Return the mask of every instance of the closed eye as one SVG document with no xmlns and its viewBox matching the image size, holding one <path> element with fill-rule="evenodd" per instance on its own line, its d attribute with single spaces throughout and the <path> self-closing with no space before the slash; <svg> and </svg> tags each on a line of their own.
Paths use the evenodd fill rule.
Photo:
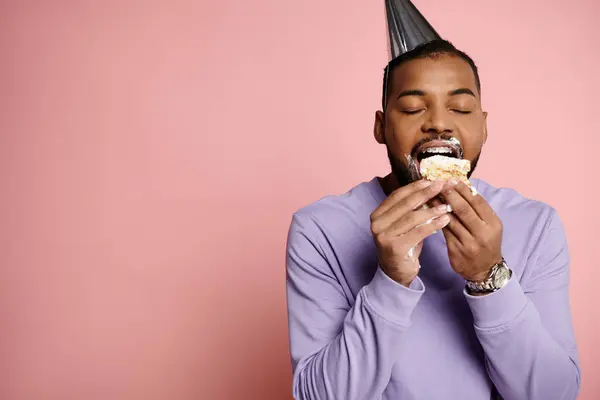
<svg viewBox="0 0 600 400">
<path fill-rule="evenodd" d="M 452 109 L 451 111 L 461 114 L 470 114 L 473 112 L 469 110 Z"/>
<path fill-rule="evenodd" d="M 409 114 L 410 115 L 416 114 L 424 110 L 422 109 L 419 109 L 415 110 L 403 110 L 401 111 L 405 114 Z"/>
</svg>

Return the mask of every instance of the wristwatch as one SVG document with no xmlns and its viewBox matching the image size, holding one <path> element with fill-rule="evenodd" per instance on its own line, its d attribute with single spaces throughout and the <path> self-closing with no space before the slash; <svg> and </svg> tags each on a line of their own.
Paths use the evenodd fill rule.
<svg viewBox="0 0 600 400">
<path fill-rule="evenodd" d="M 504 287 L 508 282 L 512 276 L 512 272 L 507 265 L 503 257 L 501 261 L 493 266 L 487 278 L 482 281 L 471 281 L 467 280 L 466 287 L 469 292 L 476 293 L 492 293 Z"/>
</svg>

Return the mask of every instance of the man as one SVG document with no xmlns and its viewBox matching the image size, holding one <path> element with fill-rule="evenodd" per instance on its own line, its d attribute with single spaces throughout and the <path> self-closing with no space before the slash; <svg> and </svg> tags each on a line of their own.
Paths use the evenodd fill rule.
<svg viewBox="0 0 600 400">
<path fill-rule="evenodd" d="M 427 148 L 470 160 L 474 169 L 487 135 L 486 114 L 481 107 L 481 90 L 476 66 L 469 57 L 444 40 L 432 40 L 394 59 L 385 70 L 383 111 L 376 112 L 374 135 L 377 142 L 386 145 L 393 173 L 359 185 L 343 195 L 327 197 L 296 212 L 289 231 L 287 255 L 287 286 L 291 354 L 294 374 L 293 395 L 297 400 L 446 399 L 575 399 L 579 390 L 580 374 L 568 300 L 569 256 L 563 225 L 554 209 L 542 203 L 524 198 L 513 190 L 495 188 L 481 180 L 471 179 L 476 195 L 462 182 L 426 182 L 418 177 L 418 161 L 427 155 Z M 510 279 L 493 279 L 502 272 Z"/>
</svg>

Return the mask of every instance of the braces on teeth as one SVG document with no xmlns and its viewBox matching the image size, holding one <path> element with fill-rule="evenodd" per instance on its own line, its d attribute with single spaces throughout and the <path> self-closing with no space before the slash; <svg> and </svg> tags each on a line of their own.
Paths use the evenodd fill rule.
<svg viewBox="0 0 600 400">
<path fill-rule="evenodd" d="M 423 151 L 423 153 L 427 153 L 446 154 L 452 154 L 455 152 L 451 149 L 446 147 L 436 147 L 432 148 L 428 148 Z"/>
</svg>

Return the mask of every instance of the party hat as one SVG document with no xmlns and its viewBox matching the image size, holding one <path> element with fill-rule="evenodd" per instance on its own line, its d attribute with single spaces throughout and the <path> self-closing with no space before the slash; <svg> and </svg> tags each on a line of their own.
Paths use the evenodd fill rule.
<svg viewBox="0 0 600 400">
<path fill-rule="evenodd" d="M 410 0 L 386 0 L 387 23 L 389 38 L 389 51 L 390 61 L 422 44 L 441 38 L 425 18 L 418 10 Z M 385 71 L 385 87 L 387 91 L 389 68 L 389 64 Z M 383 107 L 385 110 L 387 101 L 387 96 L 385 94 Z"/>
<path fill-rule="evenodd" d="M 390 59 L 394 59 L 402 54 L 411 50 L 420 45 L 436 39 L 442 39 L 435 30 L 418 10 L 410 0 L 386 0 L 387 23 L 388 27 L 390 52 Z"/>
</svg>

